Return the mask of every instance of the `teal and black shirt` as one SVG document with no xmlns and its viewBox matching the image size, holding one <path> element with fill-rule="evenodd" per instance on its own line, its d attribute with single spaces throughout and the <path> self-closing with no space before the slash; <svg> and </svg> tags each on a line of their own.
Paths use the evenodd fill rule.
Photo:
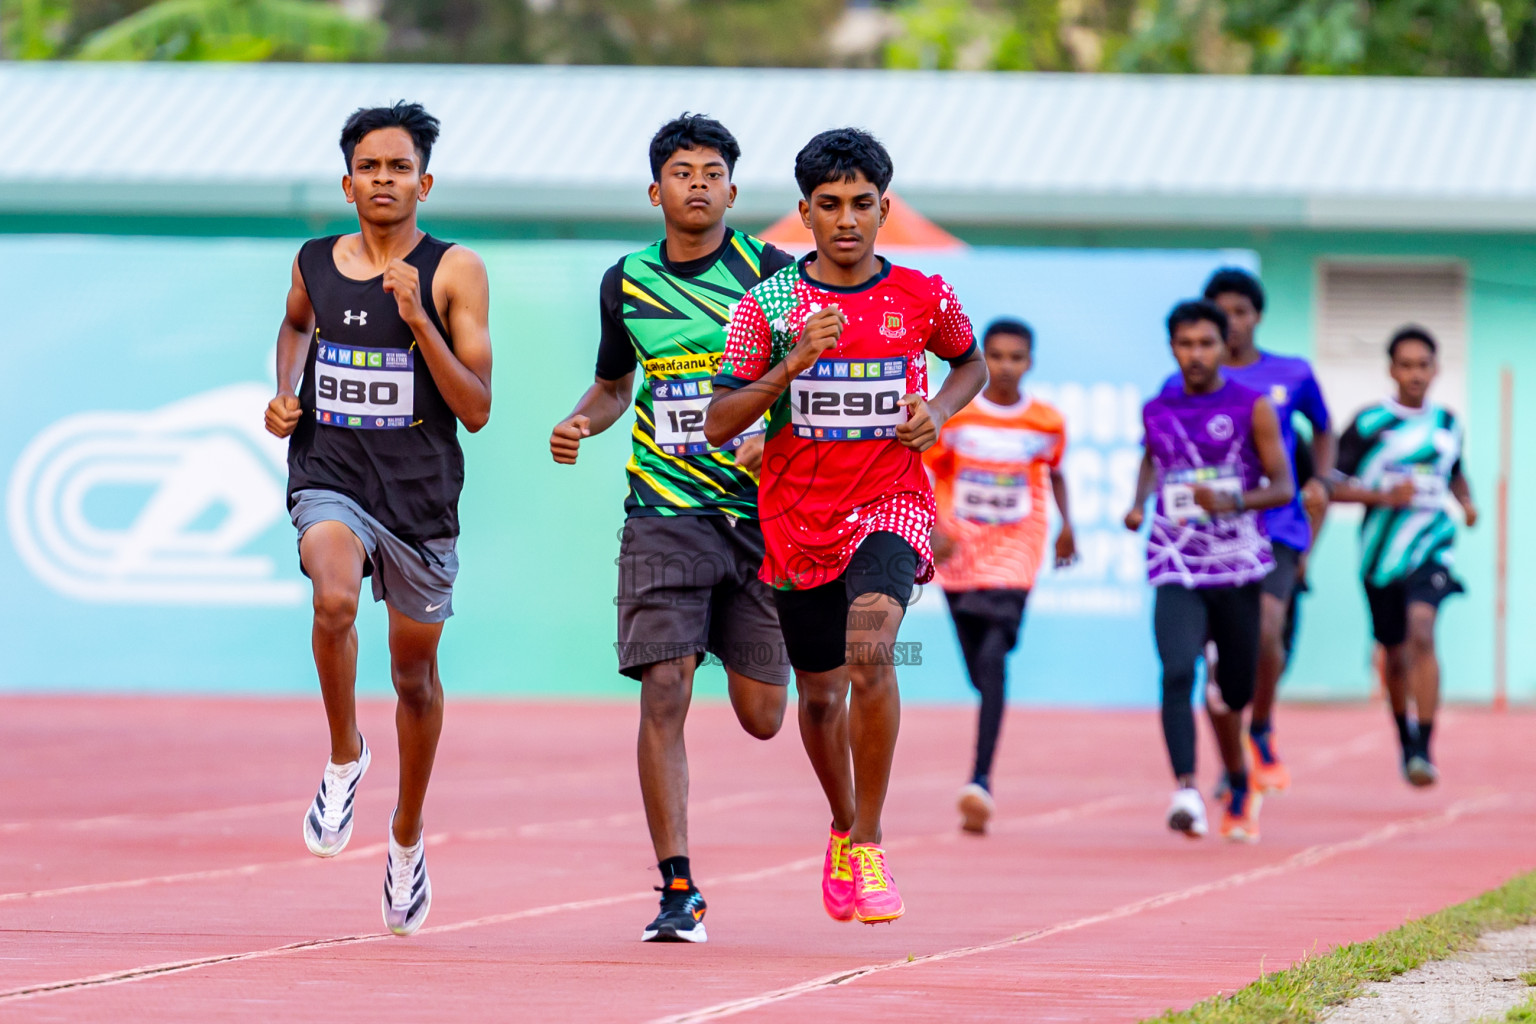
<svg viewBox="0 0 1536 1024">
<path fill-rule="evenodd" d="M 725 514 L 754 519 L 758 516 L 756 478 L 735 464 L 734 449 L 739 440 L 716 450 L 702 436 L 703 413 L 724 348 L 729 315 L 746 291 L 794 261 L 788 254 L 758 239 L 728 229 L 719 249 L 705 257 L 681 263 L 668 259 L 663 241 L 624 257 L 605 274 L 600 287 L 601 337 L 595 375 L 603 380 L 619 380 L 641 365 L 645 376 L 635 398 L 636 416 L 632 433 L 633 453 L 626 467 L 630 486 L 625 508 L 629 516 Z"/>
<path fill-rule="evenodd" d="M 1456 524 L 1447 511 L 1451 482 L 1461 475 L 1463 435 L 1460 421 L 1448 409 L 1430 404 L 1414 410 L 1390 399 L 1362 410 L 1339 440 L 1337 470 L 1372 490 L 1389 490 L 1406 478 L 1414 483 L 1416 495 L 1410 507 L 1367 506 L 1361 530 L 1361 574 L 1365 583 L 1378 588 L 1400 581 L 1428 563 L 1450 568 Z"/>
</svg>

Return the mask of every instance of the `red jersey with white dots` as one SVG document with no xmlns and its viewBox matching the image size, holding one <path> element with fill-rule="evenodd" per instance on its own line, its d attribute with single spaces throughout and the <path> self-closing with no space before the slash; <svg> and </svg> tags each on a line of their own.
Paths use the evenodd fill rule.
<svg viewBox="0 0 1536 1024">
<path fill-rule="evenodd" d="M 930 535 L 935 519 L 934 496 L 919 454 L 898 442 L 894 429 L 908 418 L 908 408 L 898 404 L 906 394 L 928 395 L 926 351 L 950 361 L 964 356 L 975 346 L 971 325 L 951 287 L 940 278 L 881 261 L 881 273 L 858 287 L 842 289 L 816 283 L 804 272 L 811 255 L 753 287 L 734 310 L 716 384 L 737 389 L 759 380 L 792 349 L 807 318 L 827 305 L 838 305 L 848 320 L 838 341 L 815 365 L 796 378 L 771 408 L 759 489 L 759 510 L 767 551 L 759 577 L 777 589 L 808 589 L 839 578 L 863 540 L 878 530 L 896 533 L 908 542 L 918 554 L 917 583 L 927 582 L 933 575 Z"/>
</svg>

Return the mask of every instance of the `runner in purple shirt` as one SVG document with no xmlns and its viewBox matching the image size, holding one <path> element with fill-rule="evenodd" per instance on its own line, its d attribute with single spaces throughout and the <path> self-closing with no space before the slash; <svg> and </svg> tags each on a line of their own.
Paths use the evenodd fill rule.
<svg viewBox="0 0 1536 1024">
<path fill-rule="evenodd" d="M 1289 785 L 1289 771 L 1276 753 L 1271 722 L 1278 685 L 1288 659 L 1287 619 L 1294 609 L 1293 597 L 1305 579 L 1306 557 L 1322 518 L 1310 522 L 1303 507 L 1325 509 L 1337 445 L 1320 387 L 1307 360 L 1265 352 L 1256 347 L 1254 337 L 1264 311 L 1266 297 L 1260 282 L 1246 270 L 1228 267 L 1217 270 L 1207 282 L 1203 297 L 1221 307 L 1230 321 L 1227 352 L 1222 369 L 1226 377 L 1266 395 L 1276 410 L 1284 449 L 1288 455 L 1297 448 L 1294 420 L 1298 413 L 1310 422 L 1314 476 L 1304 487 L 1294 478 L 1298 492 L 1289 502 L 1265 512 L 1261 521 L 1272 545 L 1275 568 L 1264 580 L 1261 599 L 1260 652 L 1246 740 L 1251 764 L 1250 784 L 1260 793 L 1284 791 Z M 1208 702 L 1214 716 L 1228 714 Z"/>
<path fill-rule="evenodd" d="M 1191 702 L 1197 664 L 1208 638 L 1214 642 L 1223 666 L 1218 682 L 1223 703 L 1239 714 L 1252 697 L 1259 645 L 1261 585 L 1275 566 L 1269 543 L 1258 523 L 1258 511 L 1282 506 L 1294 498 L 1294 485 L 1275 410 L 1263 394 L 1228 379 L 1222 369 L 1229 323 L 1224 311 L 1206 300 L 1178 304 L 1168 318 L 1169 343 L 1180 368 L 1180 388 L 1162 391 L 1143 407 L 1145 451 L 1134 504 L 1124 520 L 1128 529 L 1141 529 L 1147 497 L 1158 495 L 1147 549 L 1148 579 L 1156 589 L 1153 624 L 1162 671 L 1162 724 L 1177 785 L 1167 816 L 1168 827 L 1196 839 L 1207 832 L 1205 808 L 1195 782 L 1195 720 Z M 1250 795 L 1238 714 L 1212 719 L 1230 787 L 1219 833 L 1228 840 L 1257 841 L 1259 796 Z"/>
</svg>

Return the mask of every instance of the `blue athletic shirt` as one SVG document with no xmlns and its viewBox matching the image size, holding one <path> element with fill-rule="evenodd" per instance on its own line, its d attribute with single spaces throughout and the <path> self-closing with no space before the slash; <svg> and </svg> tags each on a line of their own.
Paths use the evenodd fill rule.
<svg viewBox="0 0 1536 1024">
<path fill-rule="evenodd" d="M 1314 431 L 1327 431 L 1330 425 L 1329 412 L 1309 362 L 1303 358 L 1278 355 L 1261 350 L 1255 363 L 1243 367 L 1222 366 L 1222 375 L 1268 397 L 1275 408 L 1281 429 L 1283 446 L 1289 460 L 1296 444 L 1293 416 L 1298 412 L 1312 424 Z M 1311 541 L 1310 527 L 1301 503 L 1299 482 L 1295 480 L 1295 466 L 1292 460 L 1293 482 L 1297 484 L 1295 496 L 1289 504 L 1262 512 L 1261 522 L 1269 539 L 1303 553 L 1309 549 Z M 1164 391 L 1173 388 L 1182 390 L 1182 377 L 1176 372 L 1165 382 Z"/>
</svg>

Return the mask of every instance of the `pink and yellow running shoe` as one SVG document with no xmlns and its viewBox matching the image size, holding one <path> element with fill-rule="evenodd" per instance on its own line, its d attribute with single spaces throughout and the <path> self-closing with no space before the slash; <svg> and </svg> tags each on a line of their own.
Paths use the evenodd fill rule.
<svg viewBox="0 0 1536 1024">
<path fill-rule="evenodd" d="M 850 866 L 850 838 L 848 832 L 839 832 L 834 828 L 830 832 L 824 867 L 822 885 L 823 904 L 826 911 L 834 920 L 846 922 L 854 919 L 855 884 Z"/>
<path fill-rule="evenodd" d="M 874 844 L 854 844 L 851 849 L 851 854 L 854 894 L 854 913 L 858 921 L 869 924 L 892 921 L 904 914 L 904 904 L 887 867 L 883 848 Z"/>
</svg>

